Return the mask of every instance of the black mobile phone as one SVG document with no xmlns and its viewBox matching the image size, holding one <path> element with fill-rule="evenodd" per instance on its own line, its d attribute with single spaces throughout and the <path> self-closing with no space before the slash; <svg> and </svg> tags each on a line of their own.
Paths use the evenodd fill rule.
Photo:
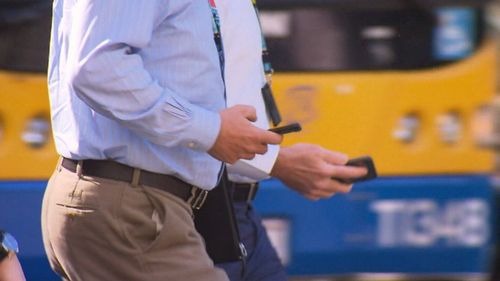
<svg viewBox="0 0 500 281">
<path fill-rule="evenodd" d="M 299 123 L 292 123 L 290 124 L 278 127 L 271 128 L 268 130 L 282 135 L 285 134 L 293 132 L 298 132 L 302 129 Z"/>
<path fill-rule="evenodd" d="M 347 179 L 331 178 L 345 183 L 351 183 L 370 180 L 376 178 L 377 174 L 375 166 L 373 159 L 369 156 L 362 156 L 360 157 L 354 158 L 349 160 L 346 164 L 346 166 L 350 166 L 363 167 L 367 168 L 367 173 L 365 176 L 357 178 Z"/>
</svg>

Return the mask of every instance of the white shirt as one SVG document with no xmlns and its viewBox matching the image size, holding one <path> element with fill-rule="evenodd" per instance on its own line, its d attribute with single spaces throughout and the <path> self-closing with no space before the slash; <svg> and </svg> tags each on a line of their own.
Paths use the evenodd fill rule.
<svg viewBox="0 0 500 281">
<path fill-rule="evenodd" d="M 261 88 L 265 85 L 265 78 L 262 60 L 262 41 L 259 23 L 251 0 L 215 0 L 221 21 L 221 30 L 225 61 L 225 78 L 227 105 L 228 107 L 239 104 L 250 105 L 256 107 L 257 115 L 256 126 L 265 129 L 269 129 L 269 123 L 261 92 Z M 279 145 L 268 145 L 268 152 L 264 155 L 258 155 L 251 161 L 241 160 L 233 165 L 228 165 L 229 179 L 238 182 L 254 182 L 268 177 L 277 157 L 279 150 Z"/>
</svg>

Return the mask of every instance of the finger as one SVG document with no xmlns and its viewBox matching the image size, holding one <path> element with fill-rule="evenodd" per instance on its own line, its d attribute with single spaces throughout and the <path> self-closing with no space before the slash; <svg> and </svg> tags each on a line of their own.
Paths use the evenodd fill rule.
<svg viewBox="0 0 500 281">
<path fill-rule="evenodd" d="M 338 165 L 345 165 L 349 159 L 347 155 L 339 152 L 327 150 L 328 149 L 324 149 L 324 153 L 323 154 L 324 158 L 323 159 L 327 162 L 331 164 Z"/>
<path fill-rule="evenodd" d="M 225 159 L 223 159 L 223 161 L 229 164 L 233 164 L 237 161 L 238 161 L 237 157 L 228 157 Z"/>
<path fill-rule="evenodd" d="M 240 159 L 250 160 L 254 159 L 256 155 L 254 154 L 256 153 L 245 153 L 240 156 L 242 158 Z"/>
<path fill-rule="evenodd" d="M 330 179 L 327 184 L 325 184 L 322 188 L 317 190 L 318 193 L 315 195 L 322 196 L 323 198 L 327 197 L 331 197 L 334 193 L 347 193 L 351 191 L 353 185 L 349 183 L 344 183 L 334 179 Z"/>
<path fill-rule="evenodd" d="M 319 189 L 312 191 L 311 192 L 311 196 L 321 199 L 325 199 L 333 197 L 337 192 L 342 192 L 337 190 L 336 188 L 332 188 L 330 189 Z"/>
<path fill-rule="evenodd" d="M 308 194 L 304 194 L 303 196 L 308 199 L 312 201 L 317 201 L 321 198 L 319 197 L 314 195 Z"/>
<path fill-rule="evenodd" d="M 342 179 L 353 179 L 362 177 L 367 175 L 368 171 L 366 167 L 341 166 L 337 165 L 338 166 L 334 166 L 335 168 L 332 177 Z"/>
<path fill-rule="evenodd" d="M 244 105 L 238 105 L 238 109 L 246 119 L 252 122 L 258 121 L 257 120 L 256 109 L 252 106 Z"/>
<path fill-rule="evenodd" d="M 335 184 L 337 185 L 336 190 L 337 188 L 337 192 L 342 193 L 348 193 L 352 190 L 353 184 L 351 183 L 345 183 L 339 182 L 334 180 Z"/>
<path fill-rule="evenodd" d="M 336 192 L 333 192 L 328 195 L 329 196 L 323 197 L 326 198 L 331 198 L 336 195 Z"/>
<path fill-rule="evenodd" d="M 260 130 L 261 132 L 261 141 L 259 141 L 263 144 L 279 144 L 282 142 L 283 138 L 283 136 L 279 134 L 270 131 L 264 130 Z"/>
<path fill-rule="evenodd" d="M 268 149 L 268 146 L 265 144 L 257 144 L 255 149 L 255 153 L 263 155 L 261 154 L 263 154 L 267 153 Z"/>
<path fill-rule="evenodd" d="M 338 166 L 339 167 L 343 167 L 340 165 L 333 165 L 329 163 L 320 161 L 318 164 L 316 171 L 317 175 L 322 178 L 326 178 L 327 179 L 333 177 L 335 174 Z"/>
</svg>

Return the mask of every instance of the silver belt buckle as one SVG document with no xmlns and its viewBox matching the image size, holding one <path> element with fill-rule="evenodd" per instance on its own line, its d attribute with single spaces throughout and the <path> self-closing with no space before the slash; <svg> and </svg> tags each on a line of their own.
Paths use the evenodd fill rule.
<svg viewBox="0 0 500 281">
<path fill-rule="evenodd" d="M 187 201 L 187 203 L 191 205 L 192 209 L 197 210 L 201 209 L 201 208 L 205 202 L 209 191 L 201 189 L 195 186 L 192 186 L 191 191 L 191 195 Z"/>
</svg>

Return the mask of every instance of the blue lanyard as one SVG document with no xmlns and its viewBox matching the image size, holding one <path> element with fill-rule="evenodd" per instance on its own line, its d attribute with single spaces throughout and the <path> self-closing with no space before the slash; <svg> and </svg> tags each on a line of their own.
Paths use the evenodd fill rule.
<svg viewBox="0 0 500 281">
<path fill-rule="evenodd" d="M 218 52 L 221 70 L 222 77 L 224 80 L 224 70 L 225 64 L 224 51 L 222 41 L 220 25 L 220 18 L 216 7 L 215 0 L 208 0 L 212 15 L 212 25 L 214 37 L 214 39 L 216 46 Z"/>
<path fill-rule="evenodd" d="M 220 19 L 216 5 L 214 0 L 208 0 L 212 15 L 212 25 L 214 36 L 214 40 L 216 44 L 217 50 L 219 54 L 219 59 L 221 63 L 221 67 L 224 68 L 224 54 L 222 40 L 221 36 Z M 256 4 L 256 0 L 252 0 L 252 2 L 259 24 L 261 32 L 262 50 L 262 59 L 264 70 L 268 84 L 271 82 L 271 76 L 274 71 L 270 62 L 269 53 L 264 35 L 262 32 L 262 26 L 260 21 L 259 12 Z"/>
<path fill-rule="evenodd" d="M 252 0 L 252 3 L 258 20 L 261 32 L 262 50 L 262 60 L 267 82 L 270 84 L 271 82 L 271 77 L 274 71 L 270 60 L 269 53 L 264 35 L 262 31 L 262 25 L 260 19 L 259 12 L 257 6 L 256 0 Z"/>
</svg>

